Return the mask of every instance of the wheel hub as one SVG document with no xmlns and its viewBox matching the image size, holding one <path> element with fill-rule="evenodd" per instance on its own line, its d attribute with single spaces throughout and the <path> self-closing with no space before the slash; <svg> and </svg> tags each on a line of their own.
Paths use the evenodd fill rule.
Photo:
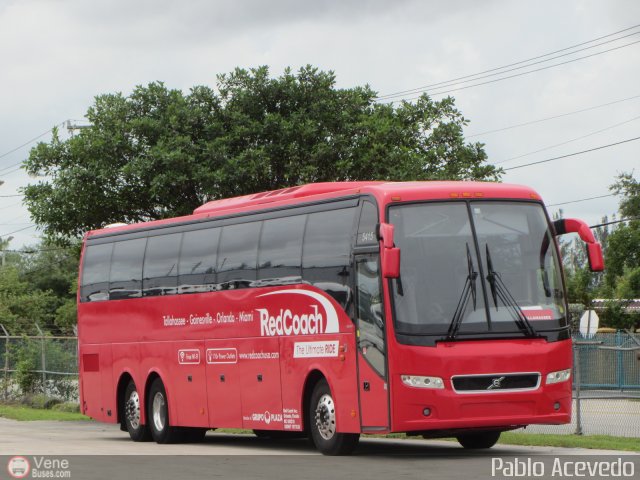
<svg viewBox="0 0 640 480">
<path fill-rule="evenodd" d="M 166 423 L 166 415 L 165 402 L 164 395 L 160 392 L 156 392 L 153 398 L 152 407 L 152 416 L 155 428 L 159 432 L 163 431 L 165 427 Z"/>
<path fill-rule="evenodd" d="M 125 414 L 127 419 L 129 423 L 133 429 L 138 429 L 140 425 L 140 398 L 137 391 L 133 391 L 130 395 L 125 407 Z"/>
<path fill-rule="evenodd" d="M 318 401 L 315 412 L 315 417 L 317 429 L 324 440 L 330 440 L 335 435 L 336 429 L 336 423 L 335 408 L 333 400 L 330 395 L 324 394 Z"/>
</svg>

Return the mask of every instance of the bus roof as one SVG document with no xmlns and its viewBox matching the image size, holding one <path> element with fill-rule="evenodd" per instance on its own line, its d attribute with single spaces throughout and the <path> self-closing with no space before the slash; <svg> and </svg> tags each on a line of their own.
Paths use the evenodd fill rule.
<svg viewBox="0 0 640 480">
<path fill-rule="evenodd" d="M 541 200 L 540 196 L 532 189 L 525 186 L 492 182 L 450 181 L 426 181 L 404 182 L 364 181 L 360 182 L 333 182 L 315 183 L 235 197 L 211 201 L 195 209 L 192 215 L 121 226 L 113 226 L 108 229 L 110 233 L 138 229 L 142 227 L 160 226 L 176 222 L 211 218 L 274 208 L 361 194 L 369 194 L 374 196 L 382 203 L 425 200 L 474 199 L 510 199 Z M 104 228 L 87 232 L 88 237 L 104 233 Z"/>
</svg>

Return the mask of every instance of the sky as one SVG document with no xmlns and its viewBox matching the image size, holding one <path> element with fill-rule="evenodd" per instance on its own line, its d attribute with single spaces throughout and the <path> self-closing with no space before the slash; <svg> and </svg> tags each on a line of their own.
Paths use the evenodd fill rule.
<svg viewBox="0 0 640 480">
<path fill-rule="evenodd" d="M 12 249 L 37 243 L 39 235 L 18 195 L 22 186 L 39 181 L 10 166 L 25 160 L 35 143 L 26 143 L 68 119 L 79 124 L 96 95 L 115 92 L 130 93 L 135 86 L 159 80 L 184 91 L 195 85 L 215 86 L 216 75 L 235 69 L 268 65 L 273 75 L 308 64 L 336 72 L 338 87 L 345 88 L 368 84 L 381 95 L 418 88 L 511 64 L 628 29 L 624 32 L 553 55 L 569 55 L 501 75 L 510 76 L 587 55 L 591 57 L 513 78 L 469 87 L 501 77 L 493 77 L 428 90 L 436 100 L 444 96 L 438 92 L 464 87 L 449 93 L 470 124 L 464 130 L 470 141 L 484 143 L 490 162 L 507 168 L 587 150 L 640 136 L 640 42 L 640 18 L 640 2 L 633 0 L 540 0 L 525 2 L 510 0 L 335 0 L 233 0 L 116 0 L 104 1 L 68 0 L 0 0 L 0 181 L 0 239 L 13 235 Z M 539 192 L 548 205 L 610 194 L 609 187 L 620 173 L 640 170 L 640 139 L 546 163 L 506 171 L 502 181 L 529 185 Z M 551 213 L 562 207 L 566 217 L 579 217 L 592 224 L 617 211 L 619 198 L 609 197 L 548 208 Z M 485 132 L 557 116 L 561 117 L 491 133 Z M 38 139 L 47 142 L 50 133 Z"/>
</svg>

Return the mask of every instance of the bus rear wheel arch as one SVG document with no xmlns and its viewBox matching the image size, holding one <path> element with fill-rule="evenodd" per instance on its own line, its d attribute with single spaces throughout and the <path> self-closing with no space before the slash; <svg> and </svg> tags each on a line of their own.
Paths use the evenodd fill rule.
<svg viewBox="0 0 640 480">
<path fill-rule="evenodd" d="M 322 378 L 315 385 L 311 394 L 308 409 L 308 414 L 307 423 L 311 441 L 320 452 L 326 455 L 348 455 L 354 450 L 358 443 L 359 439 L 359 434 L 349 433 L 341 433 L 337 432 L 336 411 L 334 397 L 326 380 Z"/>
</svg>

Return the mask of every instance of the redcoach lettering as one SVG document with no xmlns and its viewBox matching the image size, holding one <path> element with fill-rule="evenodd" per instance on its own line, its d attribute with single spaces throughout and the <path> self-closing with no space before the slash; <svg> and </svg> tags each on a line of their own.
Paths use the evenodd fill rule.
<svg viewBox="0 0 640 480">
<path fill-rule="evenodd" d="M 325 333 L 325 328 L 323 315 L 318 310 L 317 305 L 311 305 L 313 312 L 300 315 L 294 314 L 288 309 L 281 309 L 277 315 L 271 315 L 268 309 L 257 309 L 260 317 L 261 336 L 276 336 L 305 335 Z"/>
</svg>

